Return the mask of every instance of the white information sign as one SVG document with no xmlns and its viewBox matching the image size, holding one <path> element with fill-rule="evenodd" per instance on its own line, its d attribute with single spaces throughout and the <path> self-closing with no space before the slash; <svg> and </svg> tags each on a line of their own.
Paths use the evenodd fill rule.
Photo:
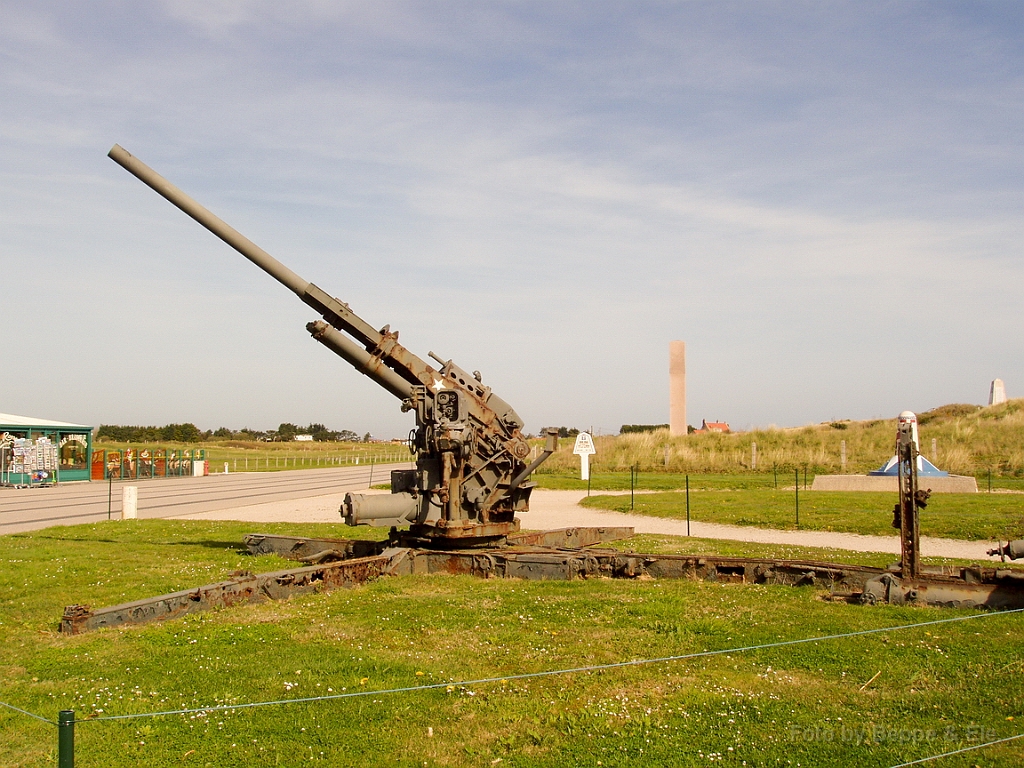
<svg viewBox="0 0 1024 768">
<path fill-rule="evenodd" d="M 596 454 L 596 450 L 591 434 L 584 432 L 580 432 L 577 436 L 574 448 L 573 453 L 580 456 L 581 468 L 581 480 L 589 480 L 589 456 Z"/>
</svg>

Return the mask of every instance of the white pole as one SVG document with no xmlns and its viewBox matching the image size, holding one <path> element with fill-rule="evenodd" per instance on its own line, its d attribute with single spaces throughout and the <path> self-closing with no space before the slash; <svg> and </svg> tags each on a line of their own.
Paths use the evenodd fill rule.
<svg viewBox="0 0 1024 768">
<path fill-rule="evenodd" d="M 122 501 L 121 520 L 137 519 L 137 486 L 124 486 L 122 489 Z"/>
</svg>

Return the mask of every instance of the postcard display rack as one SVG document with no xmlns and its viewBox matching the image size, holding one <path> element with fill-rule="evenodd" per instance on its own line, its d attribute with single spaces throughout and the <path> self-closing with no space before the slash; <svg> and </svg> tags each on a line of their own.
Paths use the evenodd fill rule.
<svg viewBox="0 0 1024 768">
<path fill-rule="evenodd" d="M 0 445 L 0 485 L 23 487 L 38 487 L 58 483 L 58 446 L 49 437 L 41 436 L 33 441 L 27 438 L 18 438 Z"/>
</svg>

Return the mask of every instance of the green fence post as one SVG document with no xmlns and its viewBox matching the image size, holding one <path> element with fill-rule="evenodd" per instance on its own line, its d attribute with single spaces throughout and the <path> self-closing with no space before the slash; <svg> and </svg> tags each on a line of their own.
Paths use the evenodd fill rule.
<svg viewBox="0 0 1024 768">
<path fill-rule="evenodd" d="M 58 768 L 74 768 L 74 725 L 75 721 L 74 710 L 63 710 L 58 713 Z"/>
</svg>

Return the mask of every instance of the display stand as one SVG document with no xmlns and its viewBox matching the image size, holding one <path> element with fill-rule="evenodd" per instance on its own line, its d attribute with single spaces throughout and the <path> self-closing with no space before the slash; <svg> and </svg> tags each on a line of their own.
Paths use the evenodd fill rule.
<svg viewBox="0 0 1024 768">
<path fill-rule="evenodd" d="M 33 441 L 27 438 L 18 438 L 0 447 L 0 484 L 11 487 L 21 488 L 28 487 L 45 487 L 57 484 L 59 461 L 58 446 L 47 437 L 43 436 Z"/>
</svg>

